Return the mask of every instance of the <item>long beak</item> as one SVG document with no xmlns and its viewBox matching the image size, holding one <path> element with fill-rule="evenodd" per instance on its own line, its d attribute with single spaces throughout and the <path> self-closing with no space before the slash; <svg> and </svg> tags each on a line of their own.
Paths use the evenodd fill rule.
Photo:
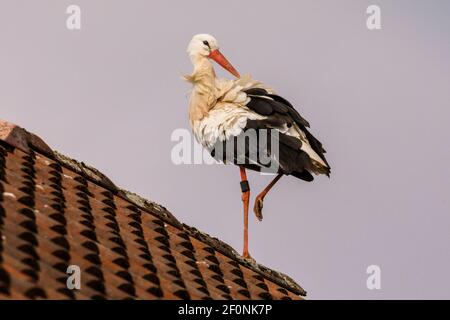
<svg viewBox="0 0 450 320">
<path fill-rule="evenodd" d="M 216 62 L 220 65 L 225 69 L 235 76 L 235 77 L 240 78 L 240 75 L 227 59 L 222 54 L 218 49 L 211 51 L 210 55 L 209 53 L 209 58 L 210 58 Z"/>
</svg>

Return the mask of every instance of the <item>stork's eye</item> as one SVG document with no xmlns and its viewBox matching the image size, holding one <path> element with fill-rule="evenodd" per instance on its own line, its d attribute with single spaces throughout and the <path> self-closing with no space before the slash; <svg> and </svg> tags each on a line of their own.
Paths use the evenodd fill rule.
<svg viewBox="0 0 450 320">
<path fill-rule="evenodd" d="M 205 40 L 203 42 L 204 46 L 205 45 L 209 47 L 210 47 L 209 42 Z"/>
</svg>

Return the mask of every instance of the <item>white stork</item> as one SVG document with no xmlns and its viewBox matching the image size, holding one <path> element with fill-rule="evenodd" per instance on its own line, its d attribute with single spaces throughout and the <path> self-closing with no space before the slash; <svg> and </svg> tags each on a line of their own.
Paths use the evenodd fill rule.
<svg viewBox="0 0 450 320">
<path fill-rule="evenodd" d="M 187 49 L 194 67 L 193 73 L 184 78 L 193 85 L 189 106 L 189 120 L 197 141 L 204 147 L 217 159 L 222 159 L 214 152 L 217 146 L 234 140 L 248 130 L 264 131 L 277 130 L 278 155 L 272 154 L 270 146 L 264 146 L 265 150 L 273 160 L 278 164 L 277 175 L 261 193 L 255 198 L 254 211 L 258 219 L 262 221 L 262 210 L 264 198 L 277 181 L 284 175 L 290 175 L 306 181 L 313 181 L 312 173 L 330 175 L 330 167 L 324 156 L 325 151 L 321 143 L 306 129 L 310 125 L 294 108 L 288 101 L 277 95 L 268 87 L 248 76 L 241 77 L 236 70 L 220 52 L 217 40 L 213 36 L 206 34 L 198 34 L 193 37 L 189 44 Z M 256 159 L 249 159 L 248 148 L 255 148 L 259 150 L 260 146 L 245 146 L 247 147 L 234 149 L 233 163 L 239 165 L 241 182 L 242 196 L 244 207 L 244 243 L 243 254 L 244 258 L 250 258 L 248 247 L 248 214 L 250 190 L 246 175 L 246 168 L 258 171 L 267 166 Z M 237 78 L 233 80 L 217 78 L 211 61 L 212 59 Z M 249 161 L 242 163 L 236 160 L 242 156 Z"/>
</svg>

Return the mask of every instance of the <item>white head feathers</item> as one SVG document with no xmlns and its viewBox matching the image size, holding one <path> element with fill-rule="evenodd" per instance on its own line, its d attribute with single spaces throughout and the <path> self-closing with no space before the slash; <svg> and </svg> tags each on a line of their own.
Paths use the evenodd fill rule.
<svg viewBox="0 0 450 320">
<path fill-rule="evenodd" d="M 219 46 L 217 41 L 212 35 L 206 34 L 198 34 L 194 36 L 193 37 L 188 46 L 187 51 L 191 57 L 194 57 L 199 55 L 203 56 L 207 56 L 214 50 L 219 49 Z"/>
</svg>

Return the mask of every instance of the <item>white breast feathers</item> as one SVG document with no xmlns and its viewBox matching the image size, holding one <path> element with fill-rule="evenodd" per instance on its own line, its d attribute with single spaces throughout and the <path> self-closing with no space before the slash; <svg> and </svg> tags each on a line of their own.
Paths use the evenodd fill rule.
<svg viewBox="0 0 450 320">
<path fill-rule="evenodd" d="M 223 103 L 219 102 L 209 113 L 207 117 L 193 123 L 193 131 L 197 141 L 210 151 L 217 142 L 221 142 L 227 140 L 232 136 L 238 136 L 246 125 L 248 119 L 255 120 L 265 119 L 265 117 L 258 114 L 243 106 L 236 105 L 229 103 Z"/>
</svg>

